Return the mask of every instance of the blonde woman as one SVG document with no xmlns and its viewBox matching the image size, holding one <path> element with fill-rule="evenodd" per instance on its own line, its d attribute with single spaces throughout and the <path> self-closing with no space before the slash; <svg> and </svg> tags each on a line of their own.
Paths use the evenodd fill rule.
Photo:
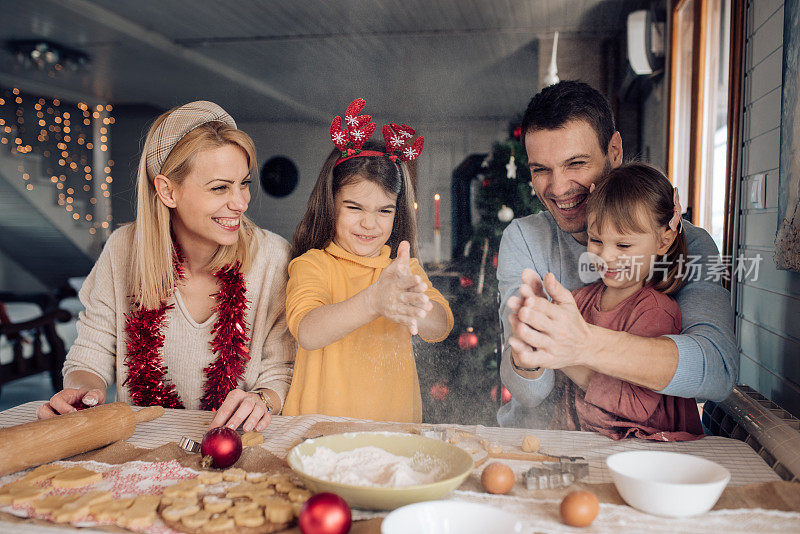
<svg viewBox="0 0 800 534">
<path fill-rule="evenodd" d="M 158 117 L 149 131 L 139 166 L 136 222 L 114 231 L 78 295 L 86 309 L 79 317 L 78 338 L 68 354 L 63 370 L 65 387 L 40 408 L 37 416 L 45 418 L 104 403 L 107 385 L 117 384 L 117 399 L 136 405 L 160 405 L 171 408 L 217 410 L 211 425 L 262 431 L 268 426 L 271 413 L 279 412 L 290 383 L 296 345 L 286 326 L 285 297 L 289 244 L 279 236 L 254 226 L 244 215 L 250 199 L 249 185 L 256 161 L 254 143 L 222 108 L 210 102 L 198 101 L 174 109 Z"/>
</svg>

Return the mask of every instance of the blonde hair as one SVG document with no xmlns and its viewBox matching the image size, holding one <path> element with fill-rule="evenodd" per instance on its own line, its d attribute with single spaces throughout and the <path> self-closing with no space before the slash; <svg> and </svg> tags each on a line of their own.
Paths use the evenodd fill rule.
<svg viewBox="0 0 800 534">
<path fill-rule="evenodd" d="M 147 154 L 156 130 L 175 109 L 158 116 L 148 132 L 138 170 L 137 203 L 133 249 L 131 259 L 131 285 L 128 291 L 136 305 L 151 309 L 159 307 L 175 287 L 177 278 L 172 264 L 176 251 L 171 232 L 171 209 L 163 204 L 156 193 L 154 182 L 155 176 L 150 176 L 147 171 Z M 222 122 L 215 121 L 205 123 L 193 129 L 183 136 L 171 150 L 159 172 L 179 186 L 191 171 L 195 160 L 199 153 L 229 145 L 238 146 L 246 156 L 251 173 L 256 173 L 256 156 L 254 143 L 246 133 Z M 218 247 L 208 267 L 210 273 L 239 260 L 243 272 L 249 271 L 252 255 L 256 252 L 250 248 L 256 243 L 251 237 L 256 226 L 243 215 L 237 241 L 232 245 Z"/>
</svg>

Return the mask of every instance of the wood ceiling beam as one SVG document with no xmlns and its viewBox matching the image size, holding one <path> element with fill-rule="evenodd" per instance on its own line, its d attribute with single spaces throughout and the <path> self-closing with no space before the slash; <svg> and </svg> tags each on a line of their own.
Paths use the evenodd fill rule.
<svg viewBox="0 0 800 534">
<path fill-rule="evenodd" d="M 58 7 L 67 9 L 78 15 L 109 28 L 163 53 L 214 73 L 254 92 L 275 100 L 303 114 L 311 120 L 325 122 L 329 121 L 331 113 L 304 104 L 270 85 L 263 80 L 246 74 L 235 68 L 178 44 L 161 34 L 148 29 L 126 18 L 86 0 L 58 0 L 54 2 Z"/>
<path fill-rule="evenodd" d="M 504 35 L 513 36 L 522 35 L 532 40 L 547 40 L 552 41 L 555 31 L 545 31 L 537 27 L 525 27 L 521 28 L 480 28 L 396 31 L 339 32 L 333 33 L 237 36 L 225 36 L 196 38 L 176 39 L 175 43 L 185 46 L 198 47 L 219 44 L 226 44 L 297 41 L 310 40 L 344 39 L 385 38 L 454 37 L 460 37 L 472 35 Z M 623 31 L 618 29 L 610 31 L 606 30 L 576 31 L 559 31 L 560 39 L 578 39 L 607 38 L 612 34 Z"/>
</svg>

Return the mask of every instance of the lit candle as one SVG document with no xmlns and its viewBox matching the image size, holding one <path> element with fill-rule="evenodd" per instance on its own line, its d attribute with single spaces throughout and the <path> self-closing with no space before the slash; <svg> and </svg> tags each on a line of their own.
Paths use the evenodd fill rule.
<svg viewBox="0 0 800 534">
<path fill-rule="evenodd" d="M 440 220 L 440 196 L 437 192 L 434 196 L 434 208 L 435 212 L 434 231 L 434 264 L 441 264 L 441 236 L 440 227 L 441 229 Z"/>
<path fill-rule="evenodd" d="M 442 263 L 441 248 L 441 232 L 438 228 L 434 230 L 434 263 L 438 265 Z"/>
</svg>

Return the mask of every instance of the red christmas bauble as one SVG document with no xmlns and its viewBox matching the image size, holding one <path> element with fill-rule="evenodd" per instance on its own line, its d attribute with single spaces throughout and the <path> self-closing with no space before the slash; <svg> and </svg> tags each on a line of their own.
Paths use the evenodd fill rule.
<svg viewBox="0 0 800 534">
<path fill-rule="evenodd" d="M 351 528 L 351 511 L 346 501 L 336 494 L 332 493 L 319 493 L 308 499 L 301 509 L 298 519 L 299 526 L 303 534 L 346 534 Z"/>
<path fill-rule="evenodd" d="M 492 264 L 495 269 L 497 269 L 499 259 L 498 254 L 494 254 L 492 261 Z"/>
<path fill-rule="evenodd" d="M 432 385 L 430 392 L 431 396 L 436 400 L 441 401 L 445 399 L 449 394 L 450 391 L 448 386 L 444 383 L 440 382 L 437 382 Z"/>
<path fill-rule="evenodd" d="M 242 444 L 240 436 L 232 429 L 227 427 L 218 427 L 208 431 L 205 435 L 201 443 L 201 454 L 203 457 L 203 463 L 212 465 L 218 468 L 226 468 L 234 464 L 240 457 L 242 450 Z"/>
<path fill-rule="evenodd" d="M 482 183 L 482 186 L 485 188 L 489 186 L 490 185 L 490 181 L 489 178 L 485 178 Z"/>
<path fill-rule="evenodd" d="M 474 282 L 473 281 L 470 277 L 466 276 L 461 276 L 459 280 L 461 287 L 467 288 L 473 286 Z"/>
<path fill-rule="evenodd" d="M 522 127 L 518 126 L 514 128 L 513 133 L 513 137 L 516 139 L 520 139 L 521 135 L 521 128 Z"/>
<path fill-rule="evenodd" d="M 512 397 L 510 392 L 504 385 L 502 389 L 501 399 L 501 403 L 504 404 L 508 403 Z M 495 385 L 491 390 L 491 399 L 496 402 L 497 398 L 497 386 Z"/>
<path fill-rule="evenodd" d="M 467 331 L 462 333 L 459 337 L 458 342 L 459 347 L 463 350 L 468 350 L 473 349 L 477 347 L 479 342 L 477 334 L 476 335 L 473 331 L 471 326 Z"/>
</svg>

